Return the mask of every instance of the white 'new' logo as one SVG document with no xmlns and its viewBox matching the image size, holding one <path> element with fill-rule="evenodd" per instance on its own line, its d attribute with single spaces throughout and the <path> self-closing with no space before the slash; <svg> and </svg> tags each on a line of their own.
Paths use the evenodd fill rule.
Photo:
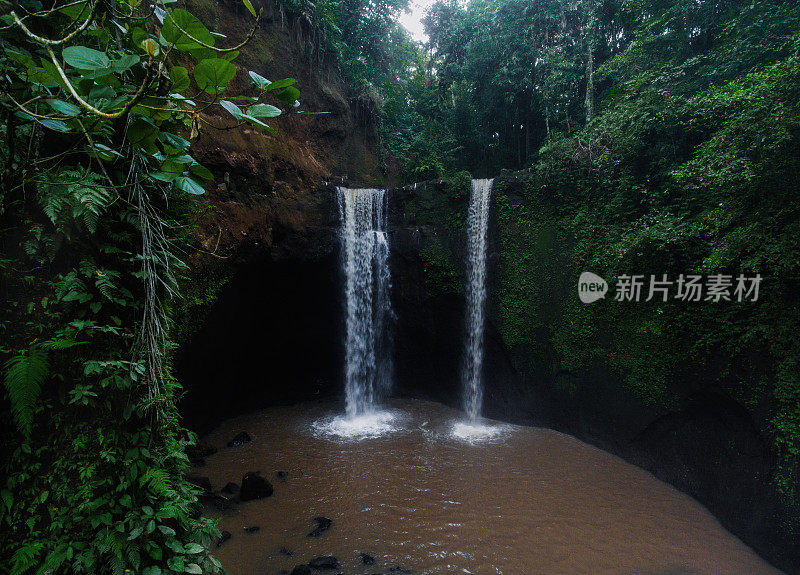
<svg viewBox="0 0 800 575">
<path fill-rule="evenodd" d="M 580 274 L 578 282 L 578 293 L 580 300 L 584 303 L 592 303 L 604 297 L 608 290 L 608 284 L 603 278 L 591 272 L 586 271 Z"/>
</svg>

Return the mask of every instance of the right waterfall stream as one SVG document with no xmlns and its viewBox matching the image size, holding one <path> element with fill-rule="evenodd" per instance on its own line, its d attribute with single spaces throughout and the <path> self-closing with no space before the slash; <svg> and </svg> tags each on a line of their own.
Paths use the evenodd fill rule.
<svg viewBox="0 0 800 575">
<path fill-rule="evenodd" d="M 470 420 L 474 422 L 480 417 L 483 394 L 482 377 L 481 379 L 484 351 L 484 339 L 486 287 L 486 265 L 487 235 L 492 179 L 474 179 L 471 183 L 471 194 L 468 218 L 468 265 L 466 291 L 466 337 L 463 360 L 462 377 L 464 388 L 464 409 Z"/>
</svg>

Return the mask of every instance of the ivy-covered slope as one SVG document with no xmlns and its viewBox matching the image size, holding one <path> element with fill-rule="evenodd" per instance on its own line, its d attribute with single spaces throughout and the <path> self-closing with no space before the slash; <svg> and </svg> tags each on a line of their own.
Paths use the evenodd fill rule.
<svg viewBox="0 0 800 575">
<path fill-rule="evenodd" d="M 174 4 L 64 2 L 48 8 L 33 0 L 3 10 L 0 52 L 2 92 L 0 99 L 0 369 L 4 386 L 0 494 L 0 564 L 12 573 L 197 573 L 221 570 L 209 551 L 217 532 L 200 514 L 196 489 L 183 478 L 188 466 L 185 450 L 195 439 L 183 426 L 176 404 L 182 390 L 171 374 L 171 356 L 181 334 L 192 328 L 182 319 L 191 302 L 211 300 L 228 272 L 223 264 L 247 236 L 242 216 L 267 238 L 269 217 L 297 227 L 299 213 L 313 202 L 312 184 L 355 163 L 366 173 L 377 173 L 368 139 L 369 125 L 358 126 L 333 63 L 306 56 L 293 22 L 274 18 L 274 4 Z M 248 201 L 234 189 L 237 182 L 256 192 Z M 307 142 L 316 131 L 327 133 L 326 145 Z M 278 189 L 291 198 L 287 204 L 271 205 Z M 350 150 L 330 147 L 339 137 L 352 143 Z M 214 277 L 187 291 L 191 277 Z M 296 114 L 317 109 L 334 112 L 323 116 Z M 267 206 L 248 215 L 245 203 Z M 247 165 L 249 182 L 237 177 Z M 306 97 L 302 83 L 312 86 Z"/>
<path fill-rule="evenodd" d="M 800 287 L 798 236 L 800 225 L 797 191 L 800 187 L 800 62 L 796 51 L 781 62 L 695 94 L 665 98 L 658 85 L 641 84 L 609 105 L 593 123 L 573 137 L 553 138 L 540 152 L 531 170 L 501 173 L 494 184 L 490 233 L 490 331 L 496 327 L 531 398 L 517 414 L 586 437 L 625 456 L 703 501 L 731 530 L 787 571 L 797 571 L 800 504 L 800 395 L 797 294 Z M 665 303 L 659 294 L 647 303 L 649 277 L 666 275 L 674 282 L 681 275 L 731 275 L 730 301 L 676 301 L 676 285 Z M 425 283 L 432 293 L 447 294 L 458 288 L 463 246 L 434 237 L 421 250 L 426 263 Z M 578 277 L 587 270 L 607 279 L 611 288 L 605 298 L 588 305 L 578 299 Z M 641 301 L 615 301 L 615 285 L 620 275 L 644 275 Z M 734 291 L 738 275 L 762 277 L 757 301 L 737 301 Z M 448 222 L 464 213 L 466 203 L 448 207 L 446 185 L 439 207 L 451 212 L 438 215 L 440 238 L 455 237 Z M 487 386 L 493 387 L 491 371 L 486 371 Z M 413 202 L 407 213 L 421 211 Z"/>
</svg>

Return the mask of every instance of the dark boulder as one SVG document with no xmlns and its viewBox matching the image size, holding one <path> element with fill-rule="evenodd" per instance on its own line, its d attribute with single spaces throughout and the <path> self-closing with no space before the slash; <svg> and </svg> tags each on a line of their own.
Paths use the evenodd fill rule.
<svg viewBox="0 0 800 575">
<path fill-rule="evenodd" d="M 330 555 L 328 556 L 323 556 L 317 557 L 309 561 L 308 565 L 314 569 L 325 570 L 334 570 L 339 568 L 339 560 L 334 556 Z"/>
<path fill-rule="evenodd" d="M 311 568 L 307 565 L 298 565 L 291 571 L 291 575 L 312 575 Z"/>
<path fill-rule="evenodd" d="M 288 473 L 284 471 L 277 471 L 276 473 L 276 477 L 282 481 L 286 481 L 288 477 Z"/>
<path fill-rule="evenodd" d="M 307 535 L 310 537 L 318 537 L 330 529 L 332 525 L 332 520 L 323 516 L 319 516 L 314 518 L 315 528 Z"/>
<path fill-rule="evenodd" d="M 185 477 L 187 481 L 207 493 L 212 493 L 212 485 L 209 478 L 205 476 L 201 476 L 196 474 L 189 474 Z"/>
<path fill-rule="evenodd" d="M 196 443 L 198 444 L 187 446 L 185 450 L 186 454 L 190 461 L 190 462 L 203 459 L 208 456 L 215 454 L 218 451 L 215 447 L 207 443 L 201 442 Z"/>
<path fill-rule="evenodd" d="M 255 472 L 247 472 L 242 480 L 239 496 L 241 501 L 246 501 L 268 497 L 272 495 L 274 490 L 270 482 Z"/>
<path fill-rule="evenodd" d="M 251 437 L 246 431 L 242 431 L 236 435 L 232 440 L 227 443 L 227 447 L 236 447 L 241 446 L 251 441 Z"/>
<path fill-rule="evenodd" d="M 258 526 L 244 526 L 243 529 L 246 533 L 251 534 L 257 533 L 260 529 L 260 527 Z"/>
<path fill-rule="evenodd" d="M 228 495 L 232 495 L 236 494 L 239 490 L 239 486 L 233 482 L 229 482 L 220 490 L 222 494 L 223 493 Z"/>
<path fill-rule="evenodd" d="M 281 547 L 278 551 L 279 554 L 289 557 L 293 557 L 294 556 L 294 552 L 290 550 L 285 547 Z"/>
<path fill-rule="evenodd" d="M 371 565 L 375 564 L 375 558 L 369 554 L 363 552 L 359 554 L 360 561 L 361 559 L 362 564 L 367 565 Z"/>
<path fill-rule="evenodd" d="M 220 537 L 217 541 L 216 545 L 217 547 L 221 547 L 226 541 L 232 537 L 232 534 L 228 531 L 227 530 L 223 530 Z"/>
</svg>

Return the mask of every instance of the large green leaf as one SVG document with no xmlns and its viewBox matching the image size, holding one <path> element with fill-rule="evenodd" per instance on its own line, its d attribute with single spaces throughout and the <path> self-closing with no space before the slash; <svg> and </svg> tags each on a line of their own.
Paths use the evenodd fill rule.
<svg viewBox="0 0 800 575">
<path fill-rule="evenodd" d="M 170 70 L 170 76 L 173 84 L 171 89 L 176 92 L 181 92 L 190 87 L 190 81 L 187 69 L 181 66 L 173 66 Z"/>
<path fill-rule="evenodd" d="M 159 128 L 148 119 L 140 116 L 129 125 L 127 133 L 127 138 L 132 145 L 139 148 L 146 148 L 154 143 L 159 133 Z"/>
<path fill-rule="evenodd" d="M 52 130 L 62 132 L 70 132 L 70 128 L 63 121 L 52 119 L 41 119 L 40 121 L 42 125 Z"/>
<path fill-rule="evenodd" d="M 109 68 L 112 62 L 105 53 L 83 46 L 71 46 L 66 48 L 62 51 L 62 55 L 67 64 L 81 70 L 95 70 Z"/>
<path fill-rule="evenodd" d="M 167 14 L 161 33 L 166 41 L 174 44 L 177 49 L 181 51 L 190 51 L 201 46 L 194 40 L 197 40 L 205 44 L 213 46 L 215 42 L 215 38 L 202 22 L 197 18 L 186 10 L 178 8 Z"/>
<path fill-rule="evenodd" d="M 254 84 L 259 88 L 264 90 L 273 82 L 271 82 L 262 76 L 255 72 L 249 70 L 249 74 Z"/>
<path fill-rule="evenodd" d="M 179 150 L 185 150 L 190 146 L 190 142 L 184 138 L 174 134 L 167 132 L 162 131 L 159 136 L 162 141 L 170 146 Z"/>
<path fill-rule="evenodd" d="M 210 94 L 214 94 L 224 89 L 236 73 L 236 67 L 225 59 L 217 58 L 210 58 L 202 60 L 195 66 L 193 74 L 196 82 L 199 88 Z"/>
<path fill-rule="evenodd" d="M 193 178 L 182 176 L 175 179 L 174 184 L 178 189 L 182 190 L 194 195 L 201 195 L 205 193 L 204 188 L 197 182 Z"/>
<path fill-rule="evenodd" d="M 276 117 L 281 114 L 281 110 L 274 106 L 267 104 L 256 104 L 248 108 L 247 114 L 253 117 L 264 118 Z"/>
<path fill-rule="evenodd" d="M 257 118 L 254 117 L 247 114 L 243 114 L 242 118 L 252 125 L 257 126 L 263 129 L 268 132 L 272 133 L 276 133 L 276 130 L 272 128 Z"/>
<path fill-rule="evenodd" d="M 47 102 L 53 110 L 64 115 L 72 117 L 77 116 L 80 112 L 80 108 L 74 104 L 62 100 L 54 99 L 48 99 Z"/>
<path fill-rule="evenodd" d="M 116 73 L 120 73 L 126 71 L 132 67 L 140 62 L 140 58 L 138 55 L 130 54 L 126 54 L 118 59 L 113 61 L 111 65 L 111 71 Z"/>
<path fill-rule="evenodd" d="M 205 167 L 198 163 L 189 166 L 189 171 L 193 174 L 206 180 L 213 180 L 214 178 L 212 172 Z"/>
<path fill-rule="evenodd" d="M 227 100 L 220 100 L 220 105 L 228 111 L 232 115 L 239 120 L 243 115 L 242 110 L 234 103 Z"/>
<path fill-rule="evenodd" d="M 300 95 L 300 91 L 292 86 L 290 86 L 278 94 L 278 99 L 280 100 L 288 105 L 294 105 L 298 99 Z"/>
<path fill-rule="evenodd" d="M 274 90 L 291 86 L 296 83 L 296 79 L 292 78 L 286 78 L 270 83 L 266 89 L 269 90 Z"/>
</svg>

